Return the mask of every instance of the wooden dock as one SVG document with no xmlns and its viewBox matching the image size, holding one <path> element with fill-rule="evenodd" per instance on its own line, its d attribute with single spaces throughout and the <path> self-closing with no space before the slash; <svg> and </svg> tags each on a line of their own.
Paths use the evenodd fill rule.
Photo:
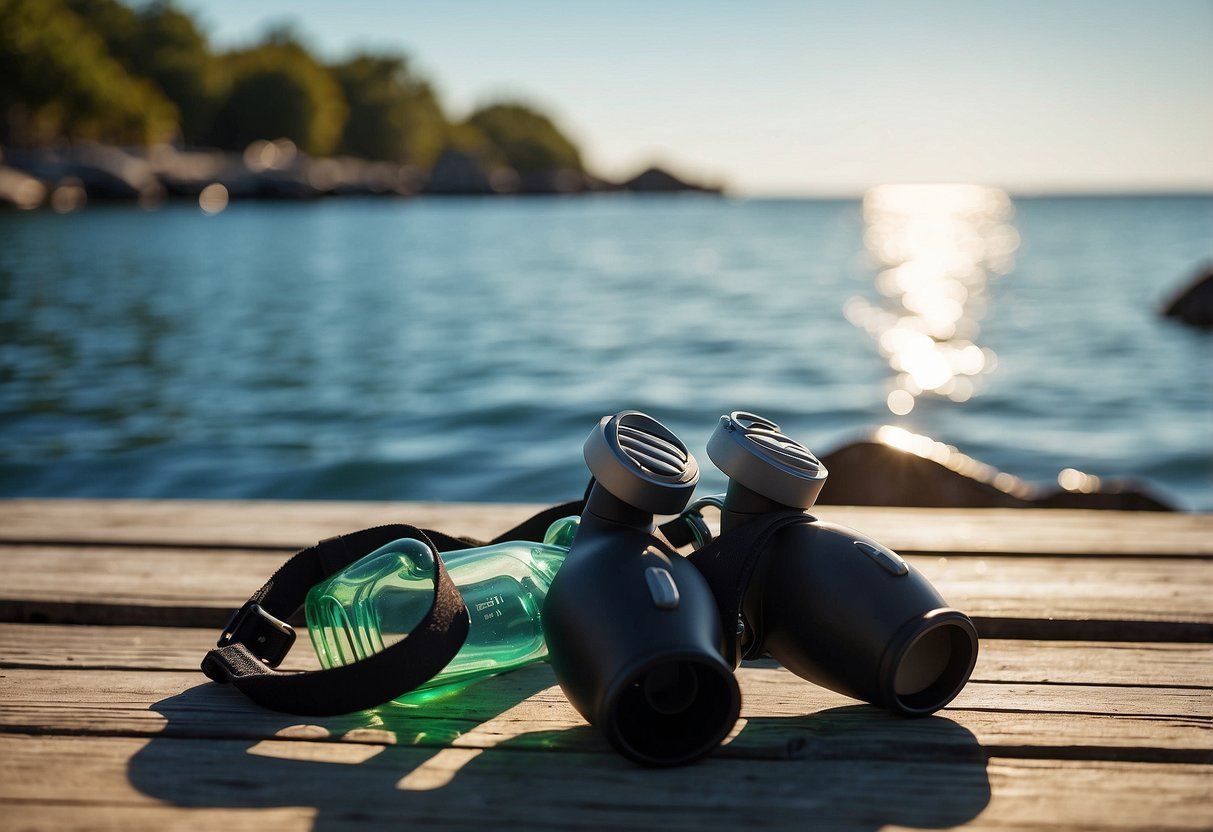
<svg viewBox="0 0 1213 832">
<path fill-rule="evenodd" d="M 984 640 L 972 682 L 948 708 L 924 720 L 900 719 L 811 685 L 768 662 L 741 668 L 742 718 L 729 742 L 698 765 L 670 770 L 640 770 L 612 751 L 565 701 L 546 664 L 488 680 L 462 695 L 420 707 L 389 706 L 344 717 L 305 720 L 263 710 L 198 672 L 199 661 L 228 616 L 292 551 L 331 535 L 385 522 L 404 522 L 480 537 L 489 537 L 528 515 L 532 507 L 369 503 L 279 503 L 14 500 L 0 506 L 0 829 L 320 829 L 341 828 L 722 830 L 748 828 L 1213 829 L 1213 515 L 1023 510 L 937 510 L 822 507 L 818 516 L 852 526 L 904 553 L 954 605 L 972 615 Z M 304 637 L 284 667 L 315 666 Z"/>
</svg>

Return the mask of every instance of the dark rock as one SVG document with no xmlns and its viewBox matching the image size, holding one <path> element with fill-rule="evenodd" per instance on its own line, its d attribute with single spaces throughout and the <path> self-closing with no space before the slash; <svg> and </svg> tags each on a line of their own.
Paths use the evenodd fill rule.
<svg viewBox="0 0 1213 832">
<path fill-rule="evenodd" d="M 1035 500 L 1033 505 L 1050 508 L 1101 509 L 1142 511 L 1175 511 L 1176 507 L 1154 492 L 1150 485 L 1137 480 L 1124 478 L 1111 480 L 1101 479 L 1097 490 L 1084 492 L 1058 489 Z"/>
<path fill-rule="evenodd" d="M 581 171 L 570 169 L 529 171 L 519 173 L 518 193 L 547 195 L 581 193 L 587 189 L 587 181 Z"/>
<path fill-rule="evenodd" d="M 116 199 L 144 199 L 161 197 L 164 191 L 150 164 L 144 159 L 118 148 L 89 144 L 75 146 L 69 157 L 67 174 L 79 179 L 89 198 Z"/>
<path fill-rule="evenodd" d="M 1205 328 L 1213 328 L 1213 263 L 1209 263 L 1197 272 L 1186 286 L 1178 292 L 1162 311 L 1163 316 L 1176 318 L 1181 322 L 1187 325 Z"/>
<path fill-rule="evenodd" d="M 224 182 L 233 198 L 281 199 L 311 199 L 320 195 L 320 191 L 311 184 L 306 172 L 306 162 L 295 169 L 269 170 L 253 173 L 230 184 Z"/>
<path fill-rule="evenodd" d="M 146 158 L 153 171 L 170 195 L 197 197 L 206 186 L 223 180 L 226 171 L 236 171 L 244 167 L 232 156 L 216 150 L 181 150 L 162 144 L 149 150 Z"/>
<path fill-rule="evenodd" d="M 585 185 L 584 190 L 588 192 L 600 193 L 605 192 L 616 192 L 623 191 L 624 187 L 622 183 L 614 182 L 594 175 L 584 171 L 582 175 Z"/>
<path fill-rule="evenodd" d="M 704 192 L 719 193 L 721 188 L 689 183 L 680 179 L 669 172 L 657 167 L 651 167 L 629 180 L 623 183 L 623 189 L 627 191 L 653 193 L 691 192 Z"/>
<path fill-rule="evenodd" d="M 992 484 L 998 473 L 989 468 L 961 471 L 960 456 L 932 459 L 876 441 L 862 441 L 847 445 L 821 458 L 829 473 L 818 502 L 828 504 L 933 507 L 1025 507 L 1031 504 L 1025 497 L 1030 491 L 1024 483 L 1006 474 L 999 487 Z"/>
<path fill-rule="evenodd" d="M 451 195 L 488 195 L 496 192 L 491 181 L 489 168 L 485 163 L 474 155 L 451 149 L 447 149 L 440 157 L 432 169 L 427 183 L 424 189 L 424 193 Z"/>
<path fill-rule="evenodd" d="M 1107 481 L 1075 473 L 1084 480 L 1084 490 L 1055 489 L 1049 493 L 1012 475 L 975 460 L 940 442 L 902 432 L 891 436 L 901 448 L 879 438 L 888 428 L 877 431 L 875 439 L 851 443 L 820 458 L 830 473 L 818 501 L 822 504 L 904 506 L 912 507 L 1015 508 L 1024 507 L 1168 511 L 1177 509 L 1143 483 L 1125 479 Z"/>
<path fill-rule="evenodd" d="M 163 195 L 164 189 L 148 161 L 134 153 L 116 147 L 87 143 L 36 150 L 14 151 L 9 152 L 9 162 L 12 166 L 41 181 L 52 184 L 70 182 L 72 187 L 81 187 L 90 199 L 152 199 Z"/>
</svg>

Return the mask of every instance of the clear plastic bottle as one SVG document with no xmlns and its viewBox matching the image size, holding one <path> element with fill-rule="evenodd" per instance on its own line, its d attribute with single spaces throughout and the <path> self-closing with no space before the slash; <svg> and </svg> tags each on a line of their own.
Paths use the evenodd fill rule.
<svg viewBox="0 0 1213 832">
<path fill-rule="evenodd" d="M 442 558 L 466 605 L 471 620 L 467 639 L 455 658 L 432 680 L 395 701 L 413 705 L 459 690 L 481 678 L 542 660 L 548 655 L 540 616 L 551 581 L 563 562 L 578 527 L 579 517 L 568 517 L 551 524 L 542 543 L 518 541 L 446 553 Z M 371 655 L 406 637 L 430 609 L 433 603 L 435 564 L 429 549 L 422 541 L 406 538 L 384 545 L 312 588 L 305 599 L 305 612 L 310 638 L 323 668 L 348 664 Z"/>
</svg>

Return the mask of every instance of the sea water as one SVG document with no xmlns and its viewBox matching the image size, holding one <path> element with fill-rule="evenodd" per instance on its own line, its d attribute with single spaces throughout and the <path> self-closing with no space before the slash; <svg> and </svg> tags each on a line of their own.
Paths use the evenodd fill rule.
<svg viewBox="0 0 1213 832">
<path fill-rule="evenodd" d="M 1213 196 L 1012 199 L 991 189 L 872 192 L 864 201 L 750 200 L 696 196 L 457 199 L 332 199 L 306 203 L 235 202 L 214 217 L 183 201 L 150 211 L 127 205 L 91 205 L 73 214 L 0 212 L 0 496 L 553 501 L 581 495 L 586 479 L 580 444 L 599 417 L 626 408 L 644 409 L 678 432 L 705 464 L 704 489 L 722 486 L 702 450 L 719 414 L 740 408 L 763 413 L 820 454 L 884 425 L 933 438 L 1012 474 L 1050 486 L 1066 468 L 1101 477 L 1141 476 L 1184 508 L 1213 509 L 1213 336 L 1158 317 L 1159 306 L 1213 253 Z"/>
</svg>

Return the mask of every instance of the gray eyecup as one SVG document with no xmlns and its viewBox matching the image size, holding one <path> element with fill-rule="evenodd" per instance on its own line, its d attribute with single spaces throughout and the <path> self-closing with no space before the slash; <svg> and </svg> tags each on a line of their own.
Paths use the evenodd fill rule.
<svg viewBox="0 0 1213 832">
<path fill-rule="evenodd" d="M 778 503 L 792 508 L 807 509 L 814 505 L 828 476 L 828 471 L 806 447 L 784 435 L 773 421 L 742 411 L 735 411 L 722 417 L 707 444 L 708 456 L 718 468 L 730 478 L 752 491 Z"/>
<path fill-rule="evenodd" d="M 674 515 L 682 511 L 689 501 L 699 478 L 699 465 L 682 441 L 671 431 L 655 419 L 639 411 L 624 411 L 612 416 L 603 417 L 584 443 L 583 449 L 584 459 L 594 479 L 616 498 L 638 509 L 656 515 Z"/>
</svg>

